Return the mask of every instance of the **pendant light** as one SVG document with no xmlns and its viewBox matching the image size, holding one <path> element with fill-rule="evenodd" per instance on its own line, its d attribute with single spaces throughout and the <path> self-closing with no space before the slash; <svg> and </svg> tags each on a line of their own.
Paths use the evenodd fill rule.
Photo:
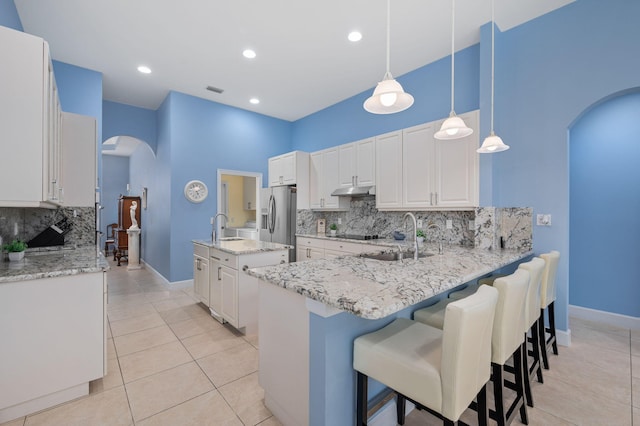
<svg viewBox="0 0 640 426">
<path fill-rule="evenodd" d="M 382 81 L 378 83 L 374 91 L 373 95 L 364 102 L 363 106 L 366 111 L 376 114 L 389 114 L 399 112 L 407 109 L 413 104 L 414 100 L 413 96 L 405 92 L 400 84 L 391 76 L 390 69 L 390 0 L 387 0 L 387 40 L 386 63 L 386 72 Z"/>
<path fill-rule="evenodd" d="M 473 133 L 473 129 L 467 127 L 463 120 L 457 116 L 454 110 L 454 89 L 455 67 L 454 57 L 455 47 L 455 0 L 452 0 L 452 28 L 451 51 L 451 111 L 449 117 L 443 123 L 439 131 L 435 133 L 434 138 L 442 140 L 449 140 L 463 138 Z"/>
<path fill-rule="evenodd" d="M 494 9 L 494 0 L 492 0 L 491 42 L 492 42 L 491 49 L 492 54 L 491 61 L 491 130 L 489 136 L 485 138 L 481 147 L 476 151 L 479 153 L 495 153 L 507 150 L 509 146 L 505 144 L 500 137 L 495 134 L 494 129 L 494 76 L 495 72 L 494 59 L 495 52 L 494 31 L 495 24 Z"/>
</svg>

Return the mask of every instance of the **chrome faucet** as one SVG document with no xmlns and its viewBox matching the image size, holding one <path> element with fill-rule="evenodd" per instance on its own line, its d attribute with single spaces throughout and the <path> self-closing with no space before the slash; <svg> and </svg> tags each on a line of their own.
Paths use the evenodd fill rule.
<svg viewBox="0 0 640 426">
<path fill-rule="evenodd" d="M 402 221 L 403 227 L 407 217 L 411 217 L 413 225 L 414 249 L 414 260 L 418 260 L 418 242 L 416 234 L 417 230 L 417 222 L 415 217 L 413 213 L 409 212 L 407 212 L 403 217 Z"/>
<path fill-rule="evenodd" d="M 219 241 L 219 237 L 217 231 L 217 220 L 218 216 L 222 216 L 224 217 L 226 221 L 228 221 L 228 217 L 223 213 L 217 213 L 214 217 L 212 221 L 212 243 L 220 242 Z M 222 231 L 223 227 L 222 229 L 221 227 L 221 233 Z"/>
<path fill-rule="evenodd" d="M 440 230 L 440 227 L 434 223 L 430 223 L 427 227 L 427 230 L 434 228 Z M 443 254 L 443 249 L 442 240 L 441 238 L 439 244 L 438 248 L 439 254 Z"/>
</svg>

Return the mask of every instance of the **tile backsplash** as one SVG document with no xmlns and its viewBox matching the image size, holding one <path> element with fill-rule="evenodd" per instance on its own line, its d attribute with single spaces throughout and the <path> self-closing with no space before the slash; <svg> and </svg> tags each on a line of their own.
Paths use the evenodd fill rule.
<svg viewBox="0 0 640 426">
<path fill-rule="evenodd" d="M 472 211 L 414 211 L 415 218 L 423 221 L 423 228 L 428 242 L 441 241 L 446 244 L 455 245 L 475 246 L 487 249 L 500 248 L 500 237 L 502 237 L 505 248 L 532 248 L 532 208 L 510 208 L 480 207 Z M 406 232 L 402 222 L 405 212 L 379 211 L 375 206 L 375 196 L 351 199 L 349 211 L 331 212 L 297 210 L 297 234 L 315 235 L 317 219 L 325 218 L 328 225 L 332 223 L 338 224 L 338 234 L 375 234 L 382 238 L 391 238 L 394 231 Z M 446 228 L 447 220 L 451 221 L 451 229 Z M 406 230 L 411 229 L 408 223 Z"/>
<path fill-rule="evenodd" d="M 91 207 L 65 207 L 56 209 L 0 207 L 0 234 L 5 244 L 16 238 L 27 242 L 52 225 L 64 218 L 72 225 L 71 230 L 65 236 L 65 247 L 75 247 L 95 245 L 95 209 Z"/>
</svg>

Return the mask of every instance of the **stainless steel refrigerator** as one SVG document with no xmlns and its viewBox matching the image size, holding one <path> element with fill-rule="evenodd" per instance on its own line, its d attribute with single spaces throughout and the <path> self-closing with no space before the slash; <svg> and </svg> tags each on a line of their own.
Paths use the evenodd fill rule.
<svg viewBox="0 0 640 426">
<path fill-rule="evenodd" d="M 285 244 L 295 247 L 296 221 L 296 186 L 277 186 L 279 187 L 263 188 L 261 191 L 261 217 L 260 240 L 270 242 Z M 296 258 L 295 248 L 289 250 L 289 261 L 294 262 Z"/>
</svg>

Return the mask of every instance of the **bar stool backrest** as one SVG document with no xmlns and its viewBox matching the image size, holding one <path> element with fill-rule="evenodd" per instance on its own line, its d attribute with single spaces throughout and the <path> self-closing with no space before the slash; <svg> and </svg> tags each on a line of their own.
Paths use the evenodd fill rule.
<svg viewBox="0 0 640 426">
<path fill-rule="evenodd" d="M 498 291 L 490 286 L 482 286 L 473 295 L 449 304 L 446 309 L 443 329 L 441 366 L 442 400 L 442 415 L 450 419 L 458 419 L 483 386 L 489 381 L 491 364 L 491 337 L 495 312 L 495 308 L 498 298 Z"/>
<path fill-rule="evenodd" d="M 525 313 L 526 321 L 524 325 L 524 333 L 526 333 L 540 316 L 540 302 L 541 298 L 540 293 L 541 283 L 542 277 L 546 262 L 542 258 L 536 257 L 527 262 L 521 263 L 518 268 L 527 270 L 530 274 L 530 279 L 526 302 Z"/>
<path fill-rule="evenodd" d="M 506 276 L 497 278 L 493 283 L 493 287 L 497 289 L 499 294 L 493 328 L 492 341 L 492 362 L 496 364 L 503 365 L 523 342 L 524 336 L 522 332 L 525 318 L 525 304 L 530 278 L 530 274 L 525 268 L 517 269 L 513 274 Z"/>
<path fill-rule="evenodd" d="M 546 263 L 541 282 L 541 309 L 545 309 L 549 304 L 555 301 L 556 297 L 556 286 L 555 282 L 557 269 L 559 261 L 560 255 L 559 251 L 552 251 L 548 253 L 542 254 L 540 256 Z"/>
</svg>

